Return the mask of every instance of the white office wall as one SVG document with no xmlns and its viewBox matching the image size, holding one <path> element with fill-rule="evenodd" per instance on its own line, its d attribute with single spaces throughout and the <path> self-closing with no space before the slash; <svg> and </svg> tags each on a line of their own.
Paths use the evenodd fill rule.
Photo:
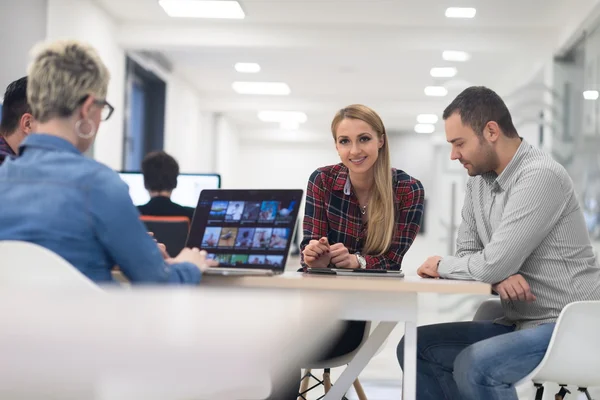
<svg viewBox="0 0 600 400">
<path fill-rule="evenodd" d="M 420 180 L 426 190 L 426 197 L 428 193 L 427 189 L 435 183 L 433 165 L 434 167 L 434 149 L 431 135 L 426 134 L 406 133 L 408 134 L 390 136 L 390 152 L 393 167 L 403 170 L 412 176 Z"/>
<path fill-rule="evenodd" d="M 166 79 L 167 85 L 165 120 L 165 140 L 164 145 L 165 151 L 174 156 L 178 161 L 181 172 L 198 173 L 211 173 L 216 172 L 214 146 L 215 148 L 214 114 L 200 111 L 200 95 L 184 81 L 173 74 Z"/>
<path fill-rule="evenodd" d="M 46 24 L 47 0 L 20 0 L 18 1 L 3 1 L 0 8 L 0 52 L 2 56 L 0 70 L 0 103 L 6 87 L 9 83 L 26 75 L 26 71 L 29 60 L 29 53 L 32 46 L 46 37 Z"/>
<path fill-rule="evenodd" d="M 93 152 L 94 158 L 114 169 L 121 169 L 122 163 L 123 141 L 123 124 L 125 81 L 125 52 L 117 43 L 115 36 L 116 24 L 109 15 L 90 0 L 48 0 L 47 38 L 51 40 L 60 39 L 75 39 L 87 42 L 96 49 L 107 66 L 111 74 L 107 100 L 115 107 L 115 111 L 110 120 L 102 123 L 95 142 Z"/>
<path fill-rule="evenodd" d="M 309 176 L 316 168 L 326 165 L 334 164 L 340 161 L 334 147 L 333 141 L 325 143 L 291 143 L 275 141 L 265 141 L 243 140 L 240 145 L 239 149 L 238 170 L 243 171 L 245 177 L 244 186 L 249 188 L 272 189 L 286 189 L 293 188 L 305 190 Z"/>
<path fill-rule="evenodd" d="M 221 174 L 222 184 L 222 188 L 240 188 L 253 187 L 248 183 L 253 180 L 250 176 L 251 174 L 249 168 L 254 171 L 254 166 L 250 167 L 239 160 L 242 153 L 240 147 L 238 126 L 221 114 L 215 116 L 213 128 L 214 135 L 216 141 L 215 150 L 215 160 L 216 172 Z"/>
</svg>

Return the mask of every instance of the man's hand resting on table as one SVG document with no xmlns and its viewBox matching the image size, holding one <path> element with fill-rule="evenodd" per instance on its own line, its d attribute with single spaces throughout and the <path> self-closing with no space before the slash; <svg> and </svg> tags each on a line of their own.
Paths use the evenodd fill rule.
<svg viewBox="0 0 600 400">
<path fill-rule="evenodd" d="M 536 296 L 532 293 L 529 285 L 522 275 L 516 274 L 492 286 L 493 290 L 500 295 L 501 299 L 504 300 L 521 301 L 532 302 L 536 300 Z"/>
<path fill-rule="evenodd" d="M 439 256 L 432 256 L 427 259 L 417 270 L 418 275 L 423 278 L 439 278 L 440 276 L 438 272 L 438 268 L 439 262 L 442 258 Z"/>
</svg>

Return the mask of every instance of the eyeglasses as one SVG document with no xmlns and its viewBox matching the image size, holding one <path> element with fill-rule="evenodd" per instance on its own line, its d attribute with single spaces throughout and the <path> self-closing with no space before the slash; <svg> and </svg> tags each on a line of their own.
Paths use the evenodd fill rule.
<svg viewBox="0 0 600 400">
<path fill-rule="evenodd" d="M 95 100 L 94 103 L 102 106 L 101 115 L 101 120 L 104 121 L 108 120 L 110 118 L 114 111 L 114 107 L 109 103 L 105 100 Z"/>
<path fill-rule="evenodd" d="M 97 105 L 102 106 L 101 115 L 101 121 L 105 121 L 109 119 L 112 115 L 114 111 L 114 107 L 104 99 L 95 99 L 93 103 Z M 82 104 L 88 99 L 89 95 L 85 95 L 79 102 L 79 104 Z"/>
</svg>

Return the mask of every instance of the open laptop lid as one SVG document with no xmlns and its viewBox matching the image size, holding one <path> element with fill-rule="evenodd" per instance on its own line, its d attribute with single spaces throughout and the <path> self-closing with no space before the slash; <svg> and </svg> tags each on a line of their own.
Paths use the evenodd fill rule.
<svg viewBox="0 0 600 400">
<path fill-rule="evenodd" d="M 279 272 L 284 270 L 298 216 L 299 208 L 303 194 L 303 190 L 223 190 L 203 190 L 200 195 L 188 237 L 186 247 L 196 247 L 208 251 L 209 257 L 218 260 L 221 267 L 233 267 L 270 269 Z"/>
</svg>

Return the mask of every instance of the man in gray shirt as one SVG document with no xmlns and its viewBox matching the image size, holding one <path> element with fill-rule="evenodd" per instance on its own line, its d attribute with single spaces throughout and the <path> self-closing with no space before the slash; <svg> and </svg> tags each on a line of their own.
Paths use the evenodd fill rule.
<svg viewBox="0 0 600 400">
<path fill-rule="evenodd" d="M 564 168 L 542 151 L 535 148 L 519 137 L 507 107 L 496 93 L 484 87 L 470 87 L 461 93 L 446 109 L 443 114 L 447 140 L 452 146 L 451 159 L 460 161 L 469 174 L 455 256 L 429 257 L 417 272 L 421 277 L 472 280 L 490 283 L 501 298 L 504 317 L 498 320 L 450 323 L 418 327 L 417 398 L 421 400 L 434 399 L 489 399 L 518 400 L 514 384 L 529 374 L 541 361 L 546 351 L 559 313 L 568 303 L 585 300 L 600 300 L 600 270 L 590 242 L 583 214 L 575 194 L 572 182 Z M 402 340 L 398 347 L 398 359 L 402 365 L 404 348 Z"/>
</svg>

